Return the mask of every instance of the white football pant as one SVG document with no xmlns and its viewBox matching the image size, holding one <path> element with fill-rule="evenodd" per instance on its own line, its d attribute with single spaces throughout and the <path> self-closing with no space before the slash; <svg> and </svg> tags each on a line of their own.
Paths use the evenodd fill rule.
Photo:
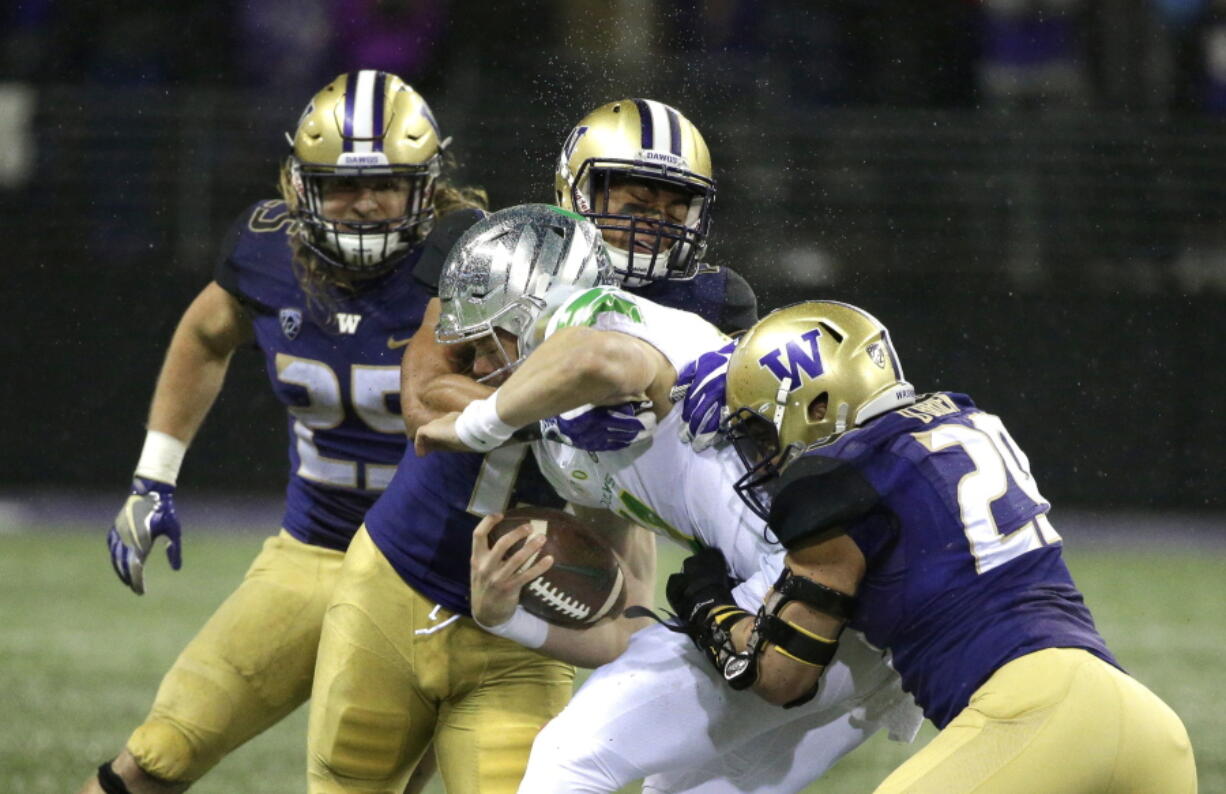
<svg viewBox="0 0 1226 794">
<path fill-rule="evenodd" d="M 836 761 L 881 728 L 888 728 L 892 738 L 910 742 L 923 720 L 911 697 L 902 691 L 897 675 L 857 631 L 845 630 L 835 657 L 824 673 L 818 695 L 807 704 L 790 709 L 772 705 L 749 691 L 733 691 L 688 638 L 657 624 L 634 634 L 624 655 L 595 671 L 565 708 L 536 738 L 520 793 L 612 792 L 645 777 L 643 792 L 734 792 L 777 793 L 797 791 L 821 776 Z M 762 573 L 735 589 L 736 601 L 754 613 L 774 578 Z"/>
</svg>

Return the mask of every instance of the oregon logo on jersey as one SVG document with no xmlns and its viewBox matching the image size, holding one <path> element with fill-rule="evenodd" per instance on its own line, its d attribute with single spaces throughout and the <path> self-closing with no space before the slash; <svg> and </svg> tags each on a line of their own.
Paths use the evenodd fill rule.
<svg viewBox="0 0 1226 794">
<path fill-rule="evenodd" d="M 559 309 L 552 319 L 554 330 L 575 326 L 594 325 L 601 314 L 610 312 L 622 315 L 636 323 L 643 323 L 641 311 L 631 296 L 612 287 L 602 286 L 589 289 L 573 297 Z"/>
</svg>

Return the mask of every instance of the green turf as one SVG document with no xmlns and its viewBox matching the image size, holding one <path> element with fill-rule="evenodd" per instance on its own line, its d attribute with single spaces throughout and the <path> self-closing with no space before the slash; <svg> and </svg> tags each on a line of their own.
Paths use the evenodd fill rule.
<svg viewBox="0 0 1226 794">
<path fill-rule="evenodd" d="M 257 536 L 190 532 L 186 540 L 184 570 L 172 575 L 162 558 L 153 561 L 146 597 L 136 598 L 118 584 L 108 565 L 103 534 L 45 531 L 0 535 L 0 597 L 5 624 L 0 636 L 0 674 L 6 717 L 0 724 L 0 792 L 73 792 L 95 764 L 115 753 L 147 709 L 161 675 L 188 638 L 241 577 L 263 539 Z M 1069 562 L 1107 640 L 1126 667 L 1181 713 L 1197 753 L 1202 792 L 1226 792 L 1226 724 L 1217 710 L 1223 688 L 1221 649 L 1225 648 L 1226 557 L 1221 550 L 1203 552 L 1138 550 L 1104 553 L 1096 549 L 1070 552 Z M 303 755 L 306 715 L 302 708 L 283 723 L 231 756 L 192 790 L 201 794 L 304 792 Z M 813 792 L 867 792 L 915 748 L 875 740 L 842 761 Z M 933 734 L 927 727 L 920 741 Z"/>
</svg>

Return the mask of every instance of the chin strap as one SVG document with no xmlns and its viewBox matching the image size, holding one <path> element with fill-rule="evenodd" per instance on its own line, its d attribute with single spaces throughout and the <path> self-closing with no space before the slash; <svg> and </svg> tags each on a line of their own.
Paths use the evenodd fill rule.
<svg viewBox="0 0 1226 794">
<path fill-rule="evenodd" d="M 102 790 L 107 794 L 132 794 L 124 781 L 112 768 L 112 761 L 107 761 L 100 765 L 97 770 L 97 779 Z"/>
</svg>

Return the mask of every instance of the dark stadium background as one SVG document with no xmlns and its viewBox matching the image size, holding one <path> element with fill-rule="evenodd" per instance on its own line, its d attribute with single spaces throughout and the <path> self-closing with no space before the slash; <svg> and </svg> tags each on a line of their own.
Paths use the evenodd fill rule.
<svg viewBox="0 0 1226 794">
<path fill-rule="evenodd" d="M 156 549 L 148 574 L 150 595 L 138 599 L 114 581 L 102 535 L 128 487 L 159 362 L 182 310 L 211 276 L 217 245 L 234 216 L 253 201 L 272 197 L 285 138 L 309 97 L 339 72 L 366 67 L 397 71 L 424 93 L 454 148 L 456 181 L 486 186 L 495 206 L 552 199 L 554 157 L 573 123 L 608 100 L 643 95 L 678 106 L 707 136 L 719 181 L 711 261 L 736 267 L 757 287 L 763 310 L 817 296 L 864 305 L 891 327 L 908 376 L 921 389 L 963 389 L 1003 418 L 1030 458 L 1077 579 L 1117 656 L 1183 716 L 1196 749 L 1203 791 L 1226 791 L 1226 737 L 1219 711 L 1226 588 L 1226 357 L 1220 351 L 1226 319 L 1226 0 L 179 0 L 6 0 L 0 4 L 0 600 L 10 607 L 0 639 L 0 685 L 10 717 L 0 728 L 0 790 L 72 791 L 142 717 L 163 670 L 239 577 L 276 521 L 286 465 L 284 412 L 272 399 L 258 354 L 238 353 L 223 394 L 190 451 L 179 481 L 185 566 L 172 574 Z M 196 789 L 212 792 L 304 790 L 302 710 L 225 762 Z M 868 791 L 915 748 L 874 741 L 809 790 Z M 662 571 L 679 566 L 680 550 L 664 548 Z"/>
<path fill-rule="evenodd" d="M 424 92 L 454 145 L 459 181 L 487 186 L 495 206 L 552 198 L 553 159 L 570 126 L 592 106 L 633 93 L 681 107 L 709 138 L 719 181 L 711 262 L 734 265 L 755 283 L 764 309 L 819 295 L 853 301 L 875 312 L 893 329 L 906 370 L 919 389 L 963 389 L 1006 418 L 1057 505 L 1203 510 L 1223 508 L 1226 369 L 1219 347 L 1226 310 L 1226 107 L 1211 69 L 1224 23 L 1212 4 L 1132 0 L 1032 2 L 1031 17 L 1012 18 L 992 2 L 868 0 L 836 2 L 386 2 L 107 4 L 44 2 L 7 4 L 0 79 L 5 154 L 0 159 L 0 238 L 3 242 L 4 449 L 0 485 L 11 491 L 68 487 L 122 491 L 138 451 L 146 403 L 165 345 L 182 308 L 209 278 L 216 245 L 232 217 L 251 201 L 271 196 L 284 138 L 310 94 L 338 71 L 367 64 L 398 69 Z M 256 355 L 238 355 L 223 397 L 190 453 L 182 481 L 193 489 L 277 490 L 282 482 L 284 428 Z M 363 20 L 411 32 L 392 47 L 360 27 Z"/>
</svg>

